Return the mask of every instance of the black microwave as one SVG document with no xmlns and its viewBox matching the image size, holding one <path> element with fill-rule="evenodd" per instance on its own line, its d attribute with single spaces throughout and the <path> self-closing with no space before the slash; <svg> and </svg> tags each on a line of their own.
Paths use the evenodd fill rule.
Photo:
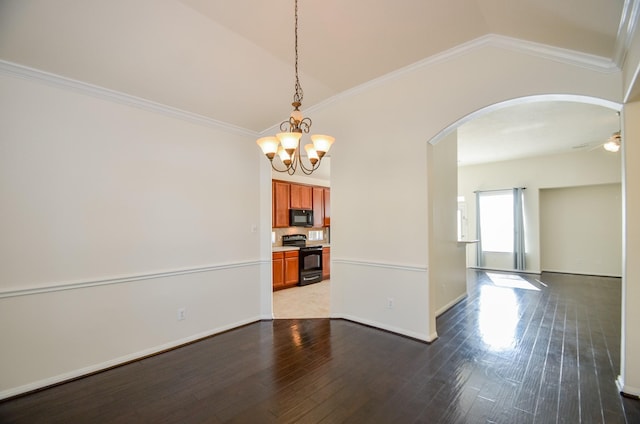
<svg viewBox="0 0 640 424">
<path fill-rule="evenodd" d="M 290 226 L 294 226 L 311 227 L 313 226 L 313 210 L 297 209 L 289 209 L 289 222 Z"/>
</svg>

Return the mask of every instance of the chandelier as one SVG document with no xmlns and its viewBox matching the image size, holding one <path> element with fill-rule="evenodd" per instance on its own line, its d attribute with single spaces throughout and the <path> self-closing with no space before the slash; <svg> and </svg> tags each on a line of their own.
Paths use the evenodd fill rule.
<svg viewBox="0 0 640 424">
<path fill-rule="evenodd" d="M 294 174 L 298 167 L 308 176 L 320 167 L 322 159 L 329 150 L 335 139 L 327 135 L 310 135 L 312 144 L 306 144 L 304 148 L 310 165 L 305 165 L 301 156 L 299 143 L 303 133 L 309 133 L 312 123 L 311 119 L 303 116 L 299 109 L 302 105 L 303 93 L 298 74 L 298 1 L 295 0 L 295 88 L 292 105 L 293 109 L 288 120 L 283 121 L 280 125 L 280 133 L 273 136 L 259 138 L 256 142 L 270 161 L 273 169 L 278 172 L 286 172 L 290 175 Z M 284 168 L 273 163 L 277 155 Z"/>
</svg>

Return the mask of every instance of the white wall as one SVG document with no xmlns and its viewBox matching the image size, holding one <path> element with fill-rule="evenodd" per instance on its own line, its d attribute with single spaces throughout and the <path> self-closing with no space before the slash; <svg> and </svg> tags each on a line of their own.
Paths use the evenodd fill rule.
<svg viewBox="0 0 640 424">
<path fill-rule="evenodd" d="M 459 194 L 464 197 L 467 204 L 469 234 L 476 234 L 476 208 L 474 191 L 511 188 L 516 187 L 525 187 L 524 196 L 526 263 L 526 272 L 541 273 L 540 220 L 540 209 L 539 190 L 547 188 L 569 187 L 617 183 L 621 182 L 621 155 L 612 154 L 601 149 L 591 151 L 577 152 L 463 167 L 459 167 Z M 475 266 L 475 245 L 468 248 L 467 266 Z M 486 265 L 493 268 L 502 269 L 493 262 Z M 512 264 L 511 255 L 508 255 L 506 264 Z"/>
<path fill-rule="evenodd" d="M 561 272 L 579 274 L 611 276 L 622 277 L 622 193 L 620 184 L 602 184 L 602 185 L 549 189 L 540 190 L 540 224 L 541 266 L 543 271 Z"/>
<path fill-rule="evenodd" d="M 465 245 L 457 241 L 457 189 L 458 185 L 457 170 L 457 132 L 454 132 L 434 145 L 428 144 L 429 214 L 429 272 L 430 292 L 432 296 L 431 308 L 438 316 L 466 296 L 466 268 Z"/>
<path fill-rule="evenodd" d="M 72 89 L 54 78 L 28 79 L 2 74 L 0 78 L 0 251 L 2 262 L 0 269 L 0 398 L 110 365 L 270 315 L 270 305 L 261 299 L 260 279 L 269 272 L 267 262 L 261 260 L 260 172 L 262 159 L 251 135 L 215 128 L 132 106 L 127 97 L 108 93 L 87 95 L 80 85 Z M 186 308 L 186 320 L 177 322 L 177 308 Z M 227 158 L 242 158 L 238 163 Z"/>
<path fill-rule="evenodd" d="M 624 193 L 623 222 L 626 228 L 623 238 L 623 253 L 622 318 L 621 374 L 618 382 L 620 390 L 640 397 L 640 339 L 640 332 L 637 327 L 640 320 L 640 257 L 640 203 L 640 145 L 640 102 L 634 102 L 626 105 L 623 110 L 622 150 L 624 161 L 623 168 L 624 176 L 623 189 Z"/>
<path fill-rule="evenodd" d="M 434 335 L 424 323 L 433 319 L 436 311 L 429 307 L 427 191 L 427 142 L 461 119 L 491 105 L 525 96 L 562 93 L 599 97 L 613 101 L 620 98 L 620 74 L 593 71 L 589 69 L 489 45 L 483 45 L 445 54 L 334 99 L 329 107 L 314 112 L 314 122 L 329 122 L 326 132 L 336 136 L 331 162 L 332 206 L 332 295 L 332 316 L 345 316 L 384 327 L 391 327 L 425 340 L 431 340 Z M 387 297 L 414 299 L 410 303 L 387 310 Z M 383 276 L 375 272 L 378 267 L 387 267 Z M 421 288 L 416 292 L 408 292 L 417 286 Z"/>
</svg>

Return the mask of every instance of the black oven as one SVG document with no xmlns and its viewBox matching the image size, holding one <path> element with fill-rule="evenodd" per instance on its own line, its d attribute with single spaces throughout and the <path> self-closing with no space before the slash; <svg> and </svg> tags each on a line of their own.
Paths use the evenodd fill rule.
<svg viewBox="0 0 640 424">
<path fill-rule="evenodd" d="M 322 256 L 323 250 L 321 246 L 311 246 L 309 247 L 301 247 L 299 253 L 299 284 L 301 286 L 322 281 Z"/>
<path fill-rule="evenodd" d="M 306 235 L 300 234 L 296 234 L 292 235 L 283 235 L 283 246 L 294 246 L 299 247 L 299 259 L 298 263 L 299 275 L 298 285 L 302 286 L 322 281 L 322 254 L 323 250 L 321 246 L 306 246 Z"/>
</svg>

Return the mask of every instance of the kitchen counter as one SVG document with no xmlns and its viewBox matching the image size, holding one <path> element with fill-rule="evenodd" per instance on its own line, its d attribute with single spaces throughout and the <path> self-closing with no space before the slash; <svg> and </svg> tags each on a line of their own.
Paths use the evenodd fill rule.
<svg viewBox="0 0 640 424">
<path fill-rule="evenodd" d="M 299 247 L 293 246 L 272 246 L 272 252 L 282 252 L 295 250 L 299 250 Z M 310 246 L 330 247 L 330 244 L 327 243 L 313 244 L 310 243 Z"/>
<path fill-rule="evenodd" d="M 290 251 L 299 250 L 299 247 L 293 246 L 273 246 L 272 248 L 272 252 L 281 252 Z"/>
</svg>

